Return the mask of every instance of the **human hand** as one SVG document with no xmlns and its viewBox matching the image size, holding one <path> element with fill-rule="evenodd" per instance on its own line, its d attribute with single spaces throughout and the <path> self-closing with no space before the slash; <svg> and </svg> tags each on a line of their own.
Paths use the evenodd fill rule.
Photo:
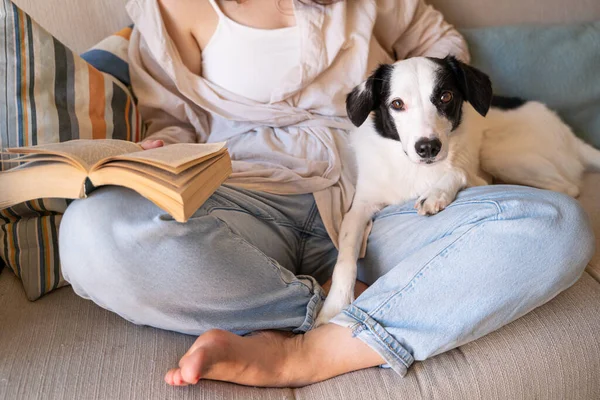
<svg viewBox="0 0 600 400">
<path fill-rule="evenodd" d="M 157 148 L 162 147 L 164 146 L 164 142 L 161 140 L 148 140 L 150 141 L 146 141 L 139 143 L 140 145 L 144 150 L 148 150 Z"/>
</svg>

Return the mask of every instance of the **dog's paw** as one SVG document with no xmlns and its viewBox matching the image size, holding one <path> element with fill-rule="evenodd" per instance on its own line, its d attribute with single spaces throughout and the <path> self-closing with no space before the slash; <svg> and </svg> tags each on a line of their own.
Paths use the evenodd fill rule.
<svg viewBox="0 0 600 400">
<path fill-rule="evenodd" d="M 451 196 L 445 192 L 441 190 L 433 188 L 429 190 L 424 194 L 416 200 L 415 207 L 419 215 L 432 215 L 436 214 L 446 208 L 453 200 Z"/>
<path fill-rule="evenodd" d="M 332 289 L 327 297 L 323 306 L 319 313 L 315 323 L 315 327 L 323 325 L 329 322 L 334 317 L 340 313 L 340 312 L 354 301 L 353 288 L 336 290 L 333 286 Z"/>
</svg>

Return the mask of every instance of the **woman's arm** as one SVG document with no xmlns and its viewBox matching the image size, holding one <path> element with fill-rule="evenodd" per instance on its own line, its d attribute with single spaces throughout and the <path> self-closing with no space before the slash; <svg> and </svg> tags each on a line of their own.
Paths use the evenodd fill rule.
<svg viewBox="0 0 600 400">
<path fill-rule="evenodd" d="M 154 59 L 152 54 L 139 31 L 134 27 L 130 47 L 130 71 L 134 93 L 138 99 L 138 106 L 147 128 L 145 137 L 142 144 L 145 148 L 153 148 L 161 143 L 168 144 L 187 142 L 205 141 L 209 127 L 207 113 L 196 105 L 188 102 L 178 91 L 171 79 Z M 181 61 L 193 74 L 201 74 L 201 50 L 192 33 L 193 24 L 198 22 L 198 13 L 192 11 L 187 7 L 191 0 L 159 0 L 161 13 L 165 27 L 169 36 L 176 48 Z M 196 16 L 192 21 L 191 15 Z"/>
<path fill-rule="evenodd" d="M 138 48 L 130 48 L 130 73 L 133 91 L 138 101 L 138 107 L 146 128 L 143 143 L 160 140 L 165 144 L 202 142 L 206 140 L 208 132 L 208 117 L 205 111 L 190 103 L 180 96 L 167 74 L 158 67 L 151 55 L 145 51 L 145 45 L 137 45 L 144 42 L 140 34 L 134 29 L 130 42 Z M 191 123 L 190 118 L 194 118 L 194 124 Z"/>
<path fill-rule="evenodd" d="M 441 13 L 421 0 L 378 0 L 378 15 L 375 25 L 374 34 L 380 43 L 399 60 L 416 56 L 444 57 L 449 54 L 453 55 L 465 62 L 469 62 L 469 54 L 467 45 L 464 39 L 453 26 L 446 22 Z"/>
<path fill-rule="evenodd" d="M 198 22 L 198 15 L 196 15 L 194 7 L 190 7 L 189 0 L 159 0 L 159 4 L 164 24 L 169 35 L 175 44 L 179 54 L 185 66 L 192 72 L 199 75 L 201 74 L 201 51 L 197 41 L 193 34 L 194 22 Z"/>
</svg>

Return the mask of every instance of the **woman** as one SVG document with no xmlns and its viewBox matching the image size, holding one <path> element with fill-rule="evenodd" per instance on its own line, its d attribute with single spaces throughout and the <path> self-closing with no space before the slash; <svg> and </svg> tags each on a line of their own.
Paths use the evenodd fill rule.
<svg viewBox="0 0 600 400">
<path fill-rule="evenodd" d="M 448 209 L 431 218 L 417 216 L 411 204 L 388 207 L 375 216 L 365 258 L 361 260 L 356 302 L 326 325 L 312 330 L 336 257 L 337 234 L 343 213 L 348 210 L 353 194 L 353 175 L 346 142 L 345 95 L 378 64 L 413 56 L 444 56 L 450 53 L 468 62 L 467 48 L 461 36 L 436 11 L 419 0 L 308 1 L 290 0 L 249 0 L 237 2 L 210 0 L 131 0 L 127 8 L 135 24 L 129 53 L 133 86 L 148 128 L 144 149 L 185 141 L 226 141 L 234 163 L 234 174 L 186 224 L 179 224 L 138 194 L 120 188 L 104 188 L 69 207 L 61 225 L 60 251 L 64 275 L 77 293 L 133 322 L 201 336 L 164 379 L 171 385 L 193 384 L 205 378 L 258 386 L 300 386 L 366 367 L 387 365 L 403 376 L 414 360 L 422 360 L 488 334 L 551 299 L 578 279 L 593 252 L 593 237 L 585 215 L 575 201 L 561 194 L 514 186 L 491 186 L 466 189 Z"/>
</svg>

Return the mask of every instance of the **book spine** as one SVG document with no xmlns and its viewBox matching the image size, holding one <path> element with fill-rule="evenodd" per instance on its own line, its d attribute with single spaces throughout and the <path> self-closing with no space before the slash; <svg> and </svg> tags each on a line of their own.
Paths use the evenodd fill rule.
<svg viewBox="0 0 600 400">
<path fill-rule="evenodd" d="M 84 197 L 86 197 L 93 192 L 96 188 L 91 181 L 88 176 L 88 178 L 86 178 L 84 185 L 84 194 L 83 192 Z"/>
</svg>

